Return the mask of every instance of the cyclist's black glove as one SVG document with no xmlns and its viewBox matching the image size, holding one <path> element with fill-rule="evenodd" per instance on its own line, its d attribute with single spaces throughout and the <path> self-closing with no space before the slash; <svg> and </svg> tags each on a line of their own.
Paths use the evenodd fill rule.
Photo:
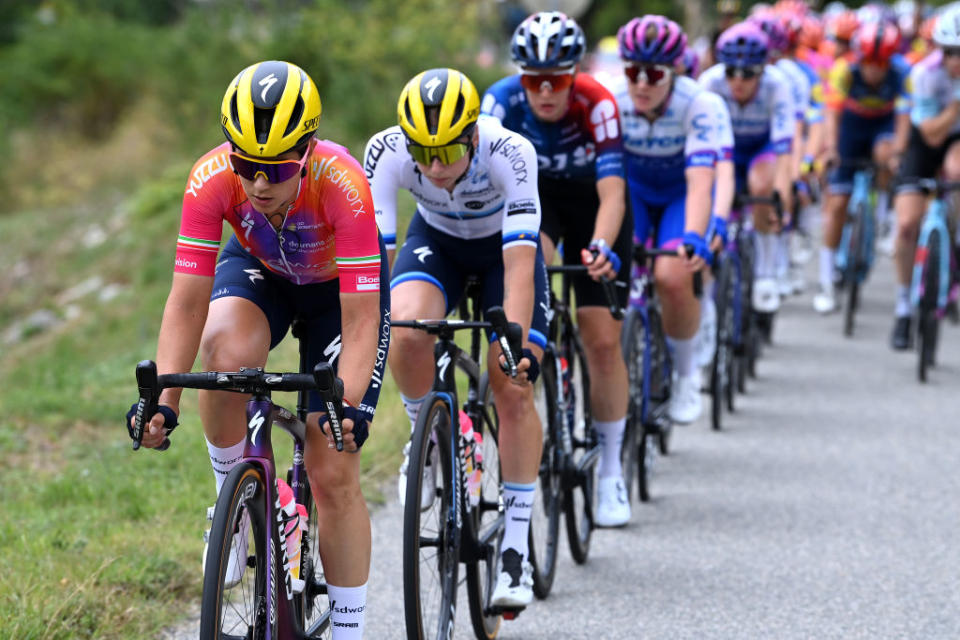
<svg viewBox="0 0 960 640">
<path fill-rule="evenodd" d="M 354 441 L 358 450 L 351 453 L 357 453 L 369 436 L 369 418 L 368 414 L 344 402 L 343 407 L 343 419 L 349 419 L 353 421 L 353 427 Z M 329 423 L 329 415 L 325 413 L 320 416 L 319 423 L 322 433 L 326 433 L 324 425 Z"/>
<path fill-rule="evenodd" d="M 540 373 L 540 365 L 539 361 L 530 349 L 526 348 L 522 348 L 521 359 L 526 358 L 530 361 L 530 366 L 526 371 L 528 380 L 532 385 L 536 381 Z"/>
<path fill-rule="evenodd" d="M 165 405 L 158 405 L 158 412 L 164 417 L 164 428 L 168 436 L 178 425 L 178 418 L 175 412 L 169 407 Z M 131 424 L 131 420 L 136 414 L 139 403 L 134 403 L 126 415 L 126 425 L 129 437 L 133 440 L 134 436 L 133 428 Z M 143 426 L 145 430 L 148 428 L 149 423 L 153 416 L 144 416 L 145 423 Z"/>
</svg>

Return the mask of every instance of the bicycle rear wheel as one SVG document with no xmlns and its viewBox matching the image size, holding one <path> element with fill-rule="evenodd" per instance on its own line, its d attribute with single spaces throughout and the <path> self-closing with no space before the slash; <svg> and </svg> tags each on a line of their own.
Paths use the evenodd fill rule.
<svg viewBox="0 0 960 640">
<path fill-rule="evenodd" d="M 553 352 L 546 350 L 541 361 L 541 374 L 534 386 L 534 401 L 543 432 L 543 444 L 537 484 L 529 529 L 529 559 L 533 566 L 533 591 L 538 598 L 543 599 L 549 595 L 555 577 L 561 509 L 561 470 L 559 466 L 558 421 L 556 367 Z"/>
<path fill-rule="evenodd" d="M 466 562 L 466 576 L 468 600 L 472 626 L 478 640 L 492 640 L 498 633 L 502 619 L 500 615 L 488 615 L 489 605 L 497 578 L 497 565 L 503 521 L 500 506 L 500 488 L 501 482 L 498 445 L 499 437 L 499 422 L 487 373 L 483 373 L 478 390 L 484 405 L 478 415 L 472 417 L 474 430 L 482 435 L 482 474 L 480 504 L 471 510 L 472 525 L 480 545 L 481 556 L 476 562 Z"/>
<path fill-rule="evenodd" d="M 918 333 L 918 377 L 921 382 L 927 382 L 927 371 L 934 364 L 938 330 L 937 310 L 939 294 L 940 272 L 940 265 L 943 240 L 939 229 L 933 228 L 927 237 L 926 252 L 923 268 L 923 290 L 919 300 L 917 329 Z"/>
<path fill-rule="evenodd" d="M 571 414 L 567 413 L 558 425 L 559 429 L 565 429 L 571 444 L 567 464 L 574 468 L 565 470 L 571 475 L 563 482 L 564 490 L 563 501 L 567 538 L 572 558 L 579 564 L 585 563 L 588 557 L 594 521 L 594 510 L 597 505 L 597 465 L 598 457 L 594 451 L 597 441 L 592 425 L 590 406 L 589 376 L 585 375 L 587 363 L 580 341 L 567 337 L 568 344 L 570 383 L 565 390 L 565 403 L 574 403 L 578 409 Z"/>
<path fill-rule="evenodd" d="M 670 439 L 673 426 L 668 409 L 671 395 L 672 379 L 672 362 L 662 325 L 662 321 L 658 308 L 652 305 L 648 309 L 648 322 L 650 358 L 650 365 L 648 374 L 651 379 L 649 388 L 651 405 L 657 407 L 656 412 L 647 411 L 655 414 L 652 418 L 648 414 L 647 419 L 656 421 L 656 439 L 659 450 L 662 455 L 668 455 Z"/>
<path fill-rule="evenodd" d="M 646 339 L 646 326 L 641 312 L 631 308 L 627 313 L 623 326 L 621 340 L 624 357 L 628 372 L 629 386 L 629 398 L 627 422 L 623 446 L 621 450 L 621 458 L 628 498 L 632 497 L 633 478 L 635 473 L 638 483 L 638 497 L 641 502 L 649 501 L 648 480 L 649 461 L 648 452 L 648 434 L 643 422 L 643 367 Z"/>
<path fill-rule="evenodd" d="M 407 637 L 411 639 L 445 639 L 453 636 L 459 567 L 459 537 L 456 524 L 459 507 L 456 503 L 461 493 L 460 487 L 451 486 L 452 478 L 461 476 L 453 471 L 457 464 L 451 434 L 451 414 L 446 399 L 437 394 L 429 394 L 422 407 L 412 438 L 407 476 L 407 488 L 404 511 L 403 552 L 404 598 Z M 429 458 L 436 481 L 436 496 L 426 509 L 422 509 L 421 498 L 424 470 Z"/>
<path fill-rule="evenodd" d="M 200 640 L 217 640 L 265 637 L 267 617 L 267 567 L 279 565 L 269 561 L 265 518 L 267 513 L 266 493 L 264 479 L 260 469 L 249 463 L 240 463 L 229 473 L 219 494 L 209 535 L 203 582 L 201 609 Z M 233 559 L 244 569 L 239 583 L 232 587 L 224 585 L 231 553 L 243 555 Z M 249 520 L 246 554 L 242 544 L 233 547 L 234 534 L 239 531 L 243 520 Z M 272 639 L 276 639 L 277 625 L 273 624 Z M 274 588 L 279 584 L 275 575 Z"/>
</svg>

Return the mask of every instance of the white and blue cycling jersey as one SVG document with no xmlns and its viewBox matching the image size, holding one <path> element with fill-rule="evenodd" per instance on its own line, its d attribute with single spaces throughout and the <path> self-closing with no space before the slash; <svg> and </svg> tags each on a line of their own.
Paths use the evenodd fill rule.
<svg viewBox="0 0 960 640">
<path fill-rule="evenodd" d="M 747 163 L 758 154 L 769 151 L 778 155 L 789 154 L 796 128 L 796 112 L 790 81 L 781 71 L 770 65 L 765 66 L 755 94 L 746 104 L 741 104 L 733 98 L 725 73 L 724 65 L 718 64 L 705 71 L 699 78 L 699 83 L 705 88 L 721 96 L 727 105 L 730 114 L 735 144 L 734 161 L 739 165 Z"/>
<path fill-rule="evenodd" d="M 910 119 L 913 126 L 918 126 L 925 120 L 939 115 L 948 104 L 960 95 L 960 79 L 952 80 L 943 65 L 943 52 L 939 49 L 924 58 L 914 66 L 908 77 L 907 88 L 910 94 Z M 960 119 L 953 124 L 950 133 L 960 132 Z"/>
<path fill-rule="evenodd" d="M 810 79 L 797 62 L 788 58 L 781 58 L 775 62 L 775 67 L 783 73 L 788 78 L 792 92 L 795 114 L 797 121 L 801 122 L 805 120 L 810 105 L 811 93 L 811 88 Z"/>
<path fill-rule="evenodd" d="M 401 189 L 407 190 L 414 196 L 418 213 L 429 226 L 454 237 L 465 239 L 487 238 L 501 232 L 503 249 L 519 245 L 538 246 L 541 212 L 538 190 L 536 153 L 531 143 L 522 136 L 503 127 L 497 119 L 482 115 L 477 122 L 479 142 L 471 160 L 468 171 L 450 192 L 434 185 L 422 175 L 405 145 L 404 134 L 399 126 L 393 126 L 373 136 L 367 145 L 364 155 L 364 168 L 371 187 L 377 222 L 388 249 L 396 248 L 397 192 Z"/>
<path fill-rule="evenodd" d="M 714 167 L 719 151 L 716 104 L 694 80 L 684 76 L 675 78 L 672 90 L 662 114 L 652 121 L 637 112 L 629 95 L 625 76 L 620 76 L 610 88 L 617 100 L 621 115 L 626 171 L 631 197 L 638 196 L 649 202 L 662 204 L 684 196 L 686 192 L 685 170 L 689 167 Z"/>
</svg>

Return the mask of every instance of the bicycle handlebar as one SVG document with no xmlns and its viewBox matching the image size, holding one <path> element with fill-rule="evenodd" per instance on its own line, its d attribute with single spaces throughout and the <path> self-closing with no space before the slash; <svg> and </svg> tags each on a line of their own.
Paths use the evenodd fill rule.
<svg viewBox="0 0 960 640">
<path fill-rule="evenodd" d="M 947 181 L 931 178 L 929 179 L 922 179 L 918 181 L 919 187 L 928 195 L 933 195 L 938 198 L 943 196 L 952 191 L 960 191 L 960 182 L 956 181 Z"/>
<path fill-rule="evenodd" d="M 451 339 L 454 332 L 467 329 L 489 329 L 495 334 L 507 361 L 507 367 L 504 372 L 515 378 L 518 373 L 517 366 L 522 356 L 522 327 L 519 323 L 508 322 L 503 308 L 499 306 L 488 308 L 484 315 L 487 321 L 468 321 L 456 319 L 393 321 L 391 326 L 395 328 L 410 328 L 419 330 L 442 338 Z"/>
<path fill-rule="evenodd" d="M 276 373 L 266 372 L 259 368 L 242 368 L 237 372 L 208 372 L 163 374 L 158 376 L 155 361 L 145 360 L 137 364 L 136 375 L 140 398 L 137 406 L 132 436 L 134 450 L 139 450 L 142 441 L 144 426 L 157 412 L 159 393 L 164 388 L 186 388 L 229 391 L 247 394 L 262 394 L 274 391 L 318 391 L 326 407 L 337 450 L 342 451 L 343 382 L 335 376 L 331 364 L 324 362 L 317 363 L 312 374 L 296 373 Z M 171 445 L 168 437 L 156 450 L 164 451 Z"/>
<path fill-rule="evenodd" d="M 602 287 L 609 311 L 615 320 L 622 320 L 624 316 L 624 309 L 617 303 L 616 286 L 622 286 L 622 283 L 602 276 L 599 282 Z M 559 274 L 567 274 L 586 275 L 588 268 L 586 265 L 562 265 L 558 266 L 547 266 L 548 275 Z"/>
</svg>

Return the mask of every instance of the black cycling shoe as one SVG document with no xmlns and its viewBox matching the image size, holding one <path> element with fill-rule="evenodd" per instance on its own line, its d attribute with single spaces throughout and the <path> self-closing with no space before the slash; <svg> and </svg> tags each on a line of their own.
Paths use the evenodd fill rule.
<svg viewBox="0 0 960 640">
<path fill-rule="evenodd" d="M 891 345 L 894 350 L 907 350 L 912 347 L 911 316 L 903 316 L 895 318 L 895 323 L 891 337 Z"/>
</svg>

